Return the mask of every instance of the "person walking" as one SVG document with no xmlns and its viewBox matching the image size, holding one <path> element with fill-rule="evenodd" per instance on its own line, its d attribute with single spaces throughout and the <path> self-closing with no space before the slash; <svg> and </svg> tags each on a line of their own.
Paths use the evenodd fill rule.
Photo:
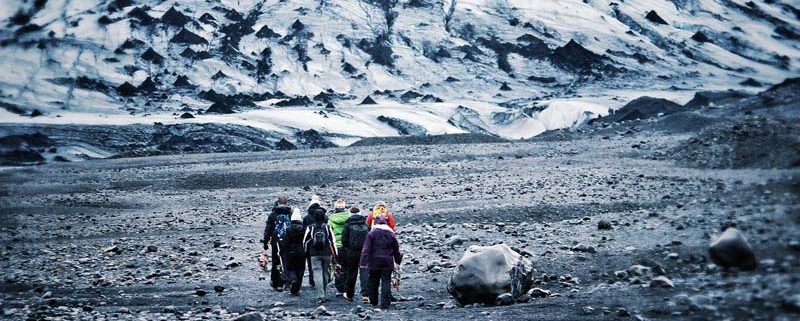
<svg viewBox="0 0 800 321">
<path fill-rule="evenodd" d="M 291 223 L 287 229 L 284 245 L 281 247 L 282 251 L 286 274 L 284 281 L 292 295 L 298 295 L 301 287 L 306 264 L 306 256 L 304 244 L 305 232 L 305 228 L 302 221 L 301 210 L 298 208 L 294 208 L 291 217 Z"/>
<path fill-rule="evenodd" d="M 262 258 L 265 259 L 270 247 L 271 247 L 272 264 L 270 273 L 271 285 L 274 290 L 279 291 L 283 291 L 282 272 L 282 263 L 280 249 L 280 244 L 285 235 L 286 227 L 288 227 L 292 210 L 288 205 L 288 197 L 284 196 L 280 196 L 274 205 L 267 219 L 263 240 L 263 249 Z"/>
<path fill-rule="evenodd" d="M 350 212 L 346 208 L 346 204 L 344 200 L 340 198 L 334 202 L 334 210 L 327 221 L 333 232 L 336 240 L 335 244 L 338 253 L 343 253 L 342 236 L 345 224 L 350 216 Z M 335 287 L 338 293 L 345 293 L 345 275 L 338 270 L 335 274 L 334 281 Z M 344 255 L 338 255 L 336 264 L 340 266 L 344 266 Z"/>
<path fill-rule="evenodd" d="M 315 209 L 312 214 L 314 221 L 306 230 L 304 239 L 305 251 L 310 258 L 315 280 L 321 282 L 318 286 L 318 303 L 321 304 L 327 300 L 328 285 L 331 277 L 331 263 L 334 262 L 338 254 L 335 245 L 335 237 L 332 230 L 326 222 L 325 209 L 320 207 Z"/>
<path fill-rule="evenodd" d="M 324 213 L 328 212 L 321 206 L 321 198 L 317 195 L 312 195 L 309 205 L 307 209 L 307 213 L 303 220 L 304 227 L 307 229 L 309 226 L 313 225 L 315 221 L 313 217 L 313 212 L 318 209 L 322 209 Z M 306 263 L 308 272 L 309 286 L 313 288 L 315 287 L 315 283 L 313 269 L 310 256 L 306 257 Z"/>
<path fill-rule="evenodd" d="M 396 231 L 396 224 L 394 216 L 388 209 L 385 203 L 380 200 L 374 207 L 372 212 L 368 215 L 367 220 L 367 225 L 371 228 L 376 217 L 385 217 L 387 224 L 393 232 Z"/>
<path fill-rule="evenodd" d="M 395 264 L 401 264 L 402 260 L 402 255 L 399 248 L 399 244 L 392 229 L 388 224 L 386 217 L 382 216 L 375 216 L 373 227 L 367 235 L 363 247 L 360 260 L 360 265 L 369 271 L 368 288 L 368 294 L 370 303 L 374 306 L 379 306 L 383 309 L 389 309 L 391 301 L 391 279 Z"/>
<path fill-rule="evenodd" d="M 348 218 L 343 229 L 341 242 L 343 250 L 339 252 L 342 258 L 344 274 L 345 275 L 344 298 L 349 301 L 353 301 L 355 293 L 355 286 L 356 280 L 360 277 L 360 283 L 362 300 L 366 298 L 368 301 L 367 288 L 368 277 L 366 271 L 360 269 L 360 262 L 361 254 L 369 229 L 366 223 L 366 217 L 360 214 L 360 209 L 356 207 L 352 207 Z"/>
</svg>

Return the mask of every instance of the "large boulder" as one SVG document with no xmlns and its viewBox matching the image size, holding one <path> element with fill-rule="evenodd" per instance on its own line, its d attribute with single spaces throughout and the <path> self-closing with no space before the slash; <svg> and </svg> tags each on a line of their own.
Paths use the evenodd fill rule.
<svg viewBox="0 0 800 321">
<path fill-rule="evenodd" d="M 757 265 L 754 251 L 749 243 L 741 232 L 734 228 L 728 228 L 718 237 L 712 239 L 709 249 L 709 253 L 711 258 L 714 263 L 724 268 L 737 268 L 741 270 L 754 270 Z"/>
<path fill-rule="evenodd" d="M 515 299 L 525 294 L 532 285 L 533 266 L 531 262 L 504 244 L 498 244 L 491 246 L 470 246 L 458 262 L 448 284 L 448 292 L 462 305 L 476 303 L 495 304 L 497 297 L 505 293 L 511 293 Z"/>
</svg>

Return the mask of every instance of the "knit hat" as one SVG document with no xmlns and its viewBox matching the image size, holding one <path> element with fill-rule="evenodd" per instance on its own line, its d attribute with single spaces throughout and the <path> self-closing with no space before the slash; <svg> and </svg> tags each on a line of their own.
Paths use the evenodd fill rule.
<svg viewBox="0 0 800 321">
<path fill-rule="evenodd" d="M 345 209 L 346 205 L 344 199 L 338 198 L 334 203 L 334 209 Z"/>
<path fill-rule="evenodd" d="M 312 195 L 310 202 L 308 206 L 309 207 L 310 207 L 315 204 L 320 205 L 322 203 L 319 195 Z"/>
<path fill-rule="evenodd" d="M 378 216 L 374 218 L 375 224 L 387 224 L 387 218 L 383 216 Z"/>
<path fill-rule="evenodd" d="M 354 214 L 356 214 L 360 213 L 360 209 L 357 207 L 354 206 L 350 208 L 350 211 L 351 215 Z"/>
<path fill-rule="evenodd" d="M 302 218 L 301 211 L 299 208 L 295 207 L 294 206 L 291 217 L 291 221 L 301 221 L 302 223 Z"/>
</svg>

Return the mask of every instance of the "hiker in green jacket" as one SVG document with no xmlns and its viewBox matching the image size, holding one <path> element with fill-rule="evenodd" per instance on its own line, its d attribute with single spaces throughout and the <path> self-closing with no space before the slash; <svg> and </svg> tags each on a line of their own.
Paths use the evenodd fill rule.
<svg viewBox="0 0 800 321">
<path fill-rule="evenodd" d="M 346 222 L 350 215 L 346 208 L 346 204 L 344 200 L 340 198 L 334 202 L 334 211 L 329 217 L 328 224 L 331 228 L 335 236 L 337 252 L 341 252 L 343 248 L 341 237 Z M 334 283 L 338 293 L 345 293 L 346 276 L 340 271 L 335 271 L 335 276 Z M 336 264 L 339 266 L 343 266 L 344 262 L 342 262 L 344 256 L 338 255 Z"/>
</svg>

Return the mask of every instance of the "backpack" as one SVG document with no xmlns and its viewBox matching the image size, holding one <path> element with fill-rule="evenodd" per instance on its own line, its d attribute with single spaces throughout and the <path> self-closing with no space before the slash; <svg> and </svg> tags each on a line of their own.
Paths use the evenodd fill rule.
<svg viewBox="0 0 800 321">
<path fill-rule="evenodd" d="M 281 240 L 285 240 L 286 231 L 290 224 L 290 219 L 289 215 L 283 214 L 278 214 L 275 219 L 275 224 L 274 235 L 278 237 Z"/>
<path fill-rule="evenodd" d="M 286 230 L 286 242 L 284 250 L 286 250 L 286 253 L 293 255 L 303 254 L 304 251 L 303 246 L 303 240 L 305 232 L 305 229 L 302 224 L 298 223 L 292 223 Z"/>
<path fill-rule="evenodd" d="M 327 224 L 322 223 L 324 224 L 312 226 L 312 234 L 311 245 L 314 249 L 319 250 L 325 250 L 329 246 L 329 242 L 327 230 Z"/>
<path fill-rule="evenodd" d="M 360 252 L 363 247 L 366 238 L 369 231 L 369 227 L 365 224 L 353 224 L 349 226 L 350 230 L 348 242 L 349 242 L 349 246 L 352 250 Z"/>
</svg>

